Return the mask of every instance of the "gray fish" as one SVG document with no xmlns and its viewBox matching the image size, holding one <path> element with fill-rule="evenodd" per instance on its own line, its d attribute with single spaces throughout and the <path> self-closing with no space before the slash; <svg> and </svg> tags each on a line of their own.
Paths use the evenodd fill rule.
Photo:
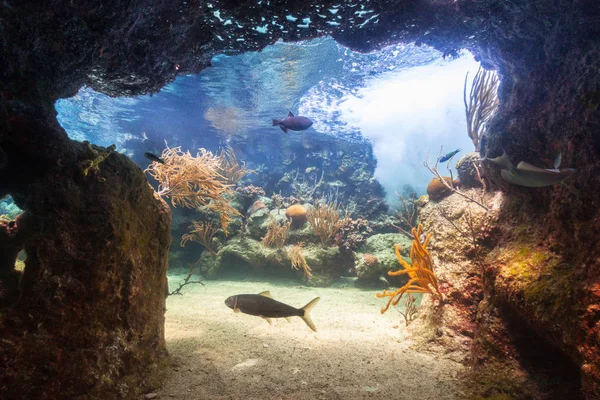
<svg viewBox="0 0 600 400">
<path fill-rule="evenodd" d="M 503 152 L 502 156 L 494 158 L 485 158 L 501 167 L 501 176 L 507 181 L 517 185 L 529 187 L 542 187 L 549 186 L 560 183 L 569 178 L 577 171 L 571 168 L 559 168 L 561 160 L 561 154 L 558 155 L 554 164 L 555 169 L 544 169 L 536 167 L 526 162 L 522 161 L 515 167 L 510 161 L 506 153 L 507 152 Z"/>
<path fill-rule="evenodd" d="M 224 303 L 235 312 L 242 312 L 246 314 L 257 316 L 264 318 L 267 322 L 271 323 L 271 318 L 286 318 L 289 322 L 289 317 L 297 316 L 301 318 L 315 333 L 317 330 L 309 315 L 310 311 L 317 303 L 321 299 L 318 296 L 303 307 L 298 309 L 273 299 L 269 291 L 265 291 L 258 294 L 241 294 L 228 297 Z"/>
<path fill-rule="evenodd" d="M 295 116 L 290 110 L 286 118 L 279 120 L 273 119 L 273 126 L 278 126 L 287 134 L 289 130 L 298 131 L 307 130 L 313 123 L 313 121 L 306 117 L 300 116 Z"/>
</svg>

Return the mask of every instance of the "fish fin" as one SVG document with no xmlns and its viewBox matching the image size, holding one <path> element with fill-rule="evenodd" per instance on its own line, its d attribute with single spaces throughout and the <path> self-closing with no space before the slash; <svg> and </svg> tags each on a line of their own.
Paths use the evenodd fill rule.
<svg viewBox="0 0 600 400">
<path fill-rule="evenodd" d="M 510 161 L 505 151 L 504 150 L 502 156 L 494 158 L 490 158 L 486 156 L 486 160 L 490 161 L 498 165 L 511 172 L 515 170 L 514 166 Z"/>
<path fill-rule="evenodd" d="M 558 172 L 557 170 L 545 169 L 540 168 L 526 162 L 522 161 L 517 165 L 517 169 L 522 171 L 535 172 L 543 173 L 552 172 Z"/>
<path fill-rule="evenodd" d="M 240 309 L 236 307 L 233 308 L 234 313 L 239 313 L 240 311 Z"/>
<path fill-rule="evenodd" d="M 293 320 L 292 319 L 291 317 L 287 317 L 285 318 L 288 323 L 289 323 Z"/>
<path fill-rule="evenodd" d="M 288 113 L 288 117 L 294 117 L 294 115 L 290 110 Z"/>
<path fill-rule="evenodd" d="M 282 125 L 280 125 L 281 130 L 285 133 L 287 134 L 289 130 L 285 127 Z"/>
<path fill-rule="evenodd" d="M 562 159 L 562 152 L 559 152 L 555 159 L 554 164 L 554 169 L 559 169 Z"/>
<path fill-rule="evenodd" d="M 264 317 L 260 317 L 267 321 L 271 326 L 272 324 L 272 322 L 271 318 Z"/>
<path fill-rule="evenodd" d="M 309 314 L 313 307 L 317 304 L 321 297 L 317 297 L 311 301 L 303 307 L 300 309 L 303 310 L 303 314 L 301 317 L 306 324 L 314 331 L 316 332 L 317 330 Z"/>
<path fill-rule="evenodd" d="M 266 291 L 261 292 L 257 295 L 263 296 L 268 298 L 272 298 L 272 296 L 269 290 Z"/>
<path fill-rule="evenodd" d="M 276 126 L 279 125 L 280 121 L 275 119 L 273 119 L 272 122 L 272 126 Z"/>
</svg>

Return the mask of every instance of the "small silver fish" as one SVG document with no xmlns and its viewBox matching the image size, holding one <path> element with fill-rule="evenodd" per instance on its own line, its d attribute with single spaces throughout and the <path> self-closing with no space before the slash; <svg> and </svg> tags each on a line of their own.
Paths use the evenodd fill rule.
<svg viewBox="0 0 600 400">
<path fill-rule="evenodd" d="M 306 130 L 312 126 L 313 121 L 306 117 L 300 116 L 295 116 L 290 110 L 286 118 L 279 120 L 273 119 L 273 126 L 278 126 L 287 134 L 289 130 L 298 131 Z"/>
<path fill-rule="evenodd" d="M 303 307 L 298 309 L 281 302 L 273 300 L 269 291 L 265 291 L 258 294 L 241 294 L 228 297 L 224 303 L 235 312 L 241 312 L 247 314 L 261 317 L 271 323 L 271 318 L 285 318 L 289 320 L 290 317 L 297 316 L 301 318 L 315 333 L 317 330 L 309 314 L 312 309 L 320 299 L 318 296 Z"/>
<path fill-rule="evenodd" d="M 485 158 L 501 167 L 501 176 L 507 181 L 517 185 L 529 187 L 541 187 L 550 186 L 561 182 L 573 176 L 576 170 L 572 168 L 560 168 L 561 156 L 560 152 L 554 163 L 554 169 L 544 169 L 536 167 L 526 162 L 522 161 L 515 167 L 510 161 L 505 151 L 501 157 L 491 158 Z"/>
</svg>

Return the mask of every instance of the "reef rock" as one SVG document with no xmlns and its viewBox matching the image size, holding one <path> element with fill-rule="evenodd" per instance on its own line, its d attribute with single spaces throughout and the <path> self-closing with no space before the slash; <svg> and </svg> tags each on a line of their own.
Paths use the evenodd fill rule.
<svg viewBox="0 0 600 400">
<path fill-rule="evenodd" d="M 58 124 L 46 125 L 47 120 L 25 114 L 32 109 L 22 109 L 23 114 L 14 118 L 8 126 L 9 139 L 5 136 L 1 146 L 19 148 L 8 167 L 0 172 L 0 192 L 8 192 L 25 212 L 24 218 L 17 220 L 18 235 L 24 238 L 22 245 L 27 255 L 24 271 L 12 270 L 13 275 L 19 273 L 19 300 L 0 309 L 0 328 L 2 335 L 0 346 L 0 394 L 5 399 L 26 399 L 133 398 L 155 385 L 154 370 L 165 360 L 164 323 L 165 300 L 167 292 L 167 255 L 170 242 L 170 211 L 166 203 L 157 197 L 139 168 L 126 156 L 97 147 L 69 141 Z M 82 169 L 82 160 L 92 161 L 96 168 L 85 175 Z M 14 139 L 41 137 L 48 139 L 26 141 L 27 146 L 20 146 Z M 91 148 L 96 155 L 107 154 L 101 163 L 94 164 L 99 158 L 89 159 Z M 1 246 L 8 243 L 3 237 Z"/>
<path fill-rule="evenodd" d="M 481 156 L 476 152 L 469 152 L 459 159 L 456 164 L 456 168 L 461 187 L 466 189 L 467 188 L 482 187 L 480 175 L 482 169 L 479 165 Z"/>
<path fill-rule="evenodd" d="M 340 277 L 342 273 L 353 267 L 353 260 L 345 254 L 341 253 L 337 247 L 329 247 L 325 248 L 321 245 L 311 244 L 302 247 L 302 254 L 312 271 L 312 276 L 306 280 L 303 271 L 293 269 L 289 253 L 293 245 L 289 245 L 279 249 L 263 246 L 261 242 L 253 239 L 236 237 L 230 240 L 219 250 L 216 256 L 206 252 L 202 254 L 199 265 L 202 274 L 208 278 L 225 277 L 229 276 L 280 277 L 291 278 L 305 281 L 310 286 L 329 286 Z"/>
<path fill-rule="evenodd" d="M 358 248 L 356 252 L 356 268 L 357 278 L 366 284 L 376 282 L 381 277 L 391 281 L 395 284 L 401 284 L 407 280 L 406 275 L 396 278 L 388 277 L 387 271 L 394 271 L 400 269 L 400 265 L 395 254 L 394 245 L 399 243 L 403 257 L 408 257 L 411 245 L 411 241 L 403 234 L 391 233 L 385 234 L 377 234 L 368 238 L 365 244 Z"/>
</svg>

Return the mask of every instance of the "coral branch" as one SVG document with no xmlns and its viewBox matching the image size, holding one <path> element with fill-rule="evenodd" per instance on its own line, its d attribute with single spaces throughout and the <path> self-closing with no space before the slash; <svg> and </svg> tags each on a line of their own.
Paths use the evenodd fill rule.
<svg viewBox="0 0 600 400">
<path fill-rule="evenodd" d="M 422 226 L 420 223 L 417 228 L 412 228 L 413 239 L 410 253 L 411 265 L 404 261 L 400 253 L 399 245 L 394 245 L 396 257 L 404 269 L 387 272 L 391 276 L 396 276 L 404 274 L 408 274 L 410 279 L 404 286 L 394 291 L 386 291 L 376 294 L 377 298 L 389 297 L 387 304 L 381 309 L 381 313 L 387 311 L 390 305 L 395 306 L 399 303 L 405 293 L 428 293 L 437 298 L 442 300 L 442 294 L 439 289 L 439 282 L 433 270 L 433 262 L 429 253 L 426 247 L 433 233 L 427 234 L 422 244 L 421 242 Z"/>
<path fill-rule="evenodd" d="M 467 103 L 467 84 L 468 72 L 465 77 L 463 97 L 465 108 L 468 135 L 472 140 L 476 151 L 480 150 L 481 139 L 486 130 L 487 123 L 498 107 L 498 99 L 497 92 L 499 80 L 496 71 L 488 71 L 480 67 L 473 80 L 469 96 L 469 100 Z"/>
<path fill-rule="evenodd" d="M 184 248 L 188 241 L 194 241 L 199 243 L 204 246 L 204 248 L 212 254 L 215 255 L 217 254 L 213 246 L 213 239 L 219 228 L 215 227 L 211 222 L 205 223 L 207 222 L 192 221 L 191 232 L 183 235 L 180 245 Z"/>
<path fill-rule="evenodd" d="M 443 147 L 442 147 L 434 165 L 430 166 L 428 161 L 429 155 L 429 151 L 423 164 L 444 186 L 453 192 L 456 193 L 469 201 L 474 203 L 489 211 L 488 206 L 484 205 L 482 201 L 477 200 L 461 191 L 456 187 L 455 187 L 445 179 L 442 177 L 438 170 L 438 165 L 440 160 L 442 156 Z M 453 182 L 453 180 L 451 179 L 448 181 Z"/>
</svg>

